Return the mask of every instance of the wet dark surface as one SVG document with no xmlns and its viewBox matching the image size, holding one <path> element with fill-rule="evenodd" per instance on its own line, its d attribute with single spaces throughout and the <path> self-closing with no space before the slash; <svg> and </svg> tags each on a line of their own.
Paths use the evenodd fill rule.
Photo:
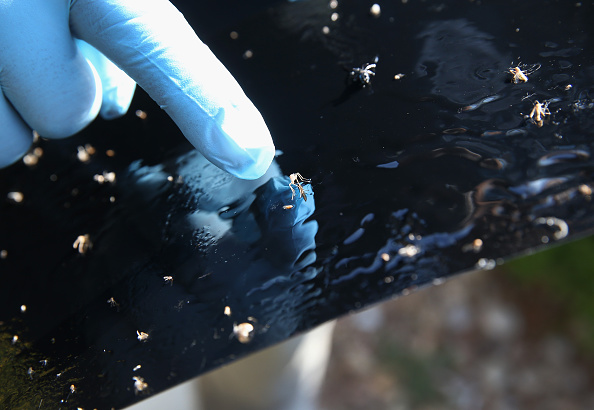
<svg viewBox="0 0 594 410">
<path fill-rule="evenodd" d="M 380 18 L 369 17 L 369 4 L 352 0 L 331 9 L 326 1 L 280 2 L 250 10 L 239 1 L 218 2 L 210 12 L 179 2 L 182 10 L 204 40 L 232 72 L 261 111 L 281 153 L 265 177 L 256 181 L 240 181 L 218 170 L 194 152 L 169 119 L 140 91 L 128 116 L 112 122 L 98 121 L 79 135 L 64 141 L 38 142 L 44 153 L 33 167 L 20 163 L 0 172 L 0 351 L 3 407 L 120 408 L 335 317 L 473 268 L 488 269 L 508 257 L 590 233 L 594 224 L 591 199 L 594 110 L 592 35 L 592 4 L 560 2 L 416 2 L 383 4 Z M 378 56 L 377 66 L 368 86 L 349 80 L 350 70 L 371 64 Z M 297 172 L 313 181 L 305 186 L 307 200 L 292 195 L 287 175 Z M 540 65 L 526 83 L 512 83 L 509 68 L 519 64 Z M 528 118 L 536 101 L 550 102 L 541 128 Z M 234 337 L 234 325 L 251 322 L 255 330 L 247 344 Z M 72 246 L 78 236 L 88 234 L 93 246 L 83 254 Z M 77 147 L 91 144 L 96 151 L 87 162 L 78 161 Z M 102 172 L 115 172 L 115 182 L 97 182 Z M 148 384 L 142 392 L 135 391 L 135 376 Z M 22 192 L 23 202 L 16 202 L 8 192 Z M 135 108 L 147 112 L 146 120 L 133 115 Z M 149 334 L 140 342 L 137 331 Z"/>
</svg>

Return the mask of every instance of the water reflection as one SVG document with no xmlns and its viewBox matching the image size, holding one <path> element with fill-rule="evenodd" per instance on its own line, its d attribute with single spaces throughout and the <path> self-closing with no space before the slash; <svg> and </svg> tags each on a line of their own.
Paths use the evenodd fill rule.
<svg viewBox="0 0 594 410">
<path fill-rule="evenodd" d="M 218 169 L 196 152 L 190 152 L 171 162 L 155 167 L 132 165 L 128 189 L 135 195 L 144 196 L 143 200 L 152 207 L 165 201 L 163 209 L 176 210 L 167 216 L 159 236 L 162 258 L 171 268 L 170 273 L 174 279 L 174 290 L 178 284 L 184 291 L 177 295 L 177 299 L 190 302 L 198 296 L 203 297 L 205 287 L 213 293 L 211 297 L 226 301 L 235 315 L 245 309 L 244 315 L 257 314 L 249 311 L 250 297 L 257 297 L 258 303 L 263 303 L 261 293 L 273 292 L 277 298 L 282 289 L 270 290 L 274 287 L 288 287 L 285 297 L 303 303 L 304 294 L 298 291 L 299 281 L 295 275 L 302 275 L 304 280 L 316 275 L 316 271 L 307 267 L 316 261 L 315 238 L 318 227 L 317 222 L 308 219 L 315 211 L 315 199 L 311 184 L 303 187 L 308 199 L 293 194 L 289 177 L 283 176 L 276 162 L 262 178 L 252 181 L 239 180 Z M 296 325 L 284 321 L 286 335 L 291 333 Z M 258 325 L 260 331 L 266 331 L 270 323 Z M 274 331 L 281 332 L 277 326 Z"/>
<path fill-rule="evenodd" d="M 106 390 L 128 386 L 132 377 L 141 378 L 147 385 L 139 394 L 145 395 L 162 389 L 174 379 L 191 377 L 199 368 L 202 372 L 233 359 L 239 342 L 247 343 L 245 352 L 270 342 L 260 340 L 263 334 L 280 341 L 292 335 L 300 324 L 295 316 L 285 314 L 306 306 L 315 295 L 305 283 L 320 272 L 311 266 L 316 261 L 315 238 L 318 228 L 317 221 L 309 220 L 315 210 L 315 196 L 311 184 L 302 184 L 308 200 L 292 195 L 289 177 L 283 176 L 276 162 L 259 180 L 248 181 L 235 178 L 215 167 L 196 151 L 191 151 L 152 167 L 137 160 L 124 171 L 118 171 L 117 184 L 100 186 L 95 195 L 101 203 L 110 203 L 102 225 L 88 231 L 94 245 L 83 254 L 71 252 L 55 265 L 49 257 L 45 262 L 50 271 L 46 288 L 55 302 L 42 309 L 34 302 L 29 304 L 26 324 L 12 325 L 2 331 L 6 336 L 20 335 L 20 343 L 29 346 L 35 341 L 35 357 L 50 357 L 54 373 L 38 373 L 33 380 L 42 392 L 55 384 L 55 373 L 63 374 L 63 380 L 76 385 L 78 395 L 57 396 L 72 406 L 86 401 L 83 391 L 92 391 L 97 377 L 109 379 L 101 387 Z M 162 354 L 167 354 L 177 370 L 155 363 Z M 81 363 L 93 362 L 97 373 L 86 375 Z M 237 328 L 252 327 L 249 339 L 238 337 Z M 38 369 L 27 356 L 22 356 L 24 368 Z M 48 245 L 48 250 L 63 254 L 58 243 Z M 92 340 L 94 348 L 87 349 L 85 340 Z M 51 396 L 45 395 L 46 405 L 50 406 Z M 18 264 L 18 255 L 11 255 L 13 261 Z M 194 364 L 185 367 L 179 360 Z M 102 401 L 95 398 L 92 403 L 99 405 Z M 83 202 L 70 205 L 78 209 Z"/>
<path fill-rule="evenodd" d="M 473 23 L 465 19 L 458 19 L 432 22 L 417 36 L 423 40 L 423 45 L 416 68 L 416 72 L 419 77 L 427 76 L 432 84 L 431 93 L 437 96 L 442 96 L 452 103 L 468 106 L 467 111 L 473 110 L 498 98 L 495 94 L 499 93 L 505 86 L 504 81 L 506 66 L 511 60 L 509 54 L 505 55 L 496 48 L 494 36 L 477 29 Z"/>
</svg>

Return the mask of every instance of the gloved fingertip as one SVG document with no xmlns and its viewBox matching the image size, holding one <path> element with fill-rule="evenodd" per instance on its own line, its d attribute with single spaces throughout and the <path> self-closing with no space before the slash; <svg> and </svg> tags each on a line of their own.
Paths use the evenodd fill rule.
<svg viewBox="0 0 594 410">
<path fill-rule="evenodd" d="M 119 118 L 126 114 L 127 110 L 127 109 L 123 110 L 119 107 L 108 106 L 102 105 L 100 112 L 100 117 L 104 119 L 105 120 L 111 120 Z"/>
<path fill-rule="evenodd" d="M 237 160 L 232 166 L 225 170 L 237 177 L 242 179 L 253 180 L 262 177 L 268 170 L 274 158 L 275 149 L 274 145 L 255 148 L 246 148 L 244 154 L 241 158 L 238 156 Z"/>
<path fill-rule="evenodd" d="M 131 104 L 135 92 L 136 84 L 129 76 L 110 62 L 108 63 L 112 65 L 108 72 L 104 71 L 104 76 L 102 79 L 103 87 L 103 99 L 100 114 L 103 119 L 109 120 L 121 117 L 126 114 Z"/>
<path fill-rule="evenodd" d="M 100 111 L 100 115 L 103 119 L 108 120 L 119 118 L 126 114 L 130 106 L 134 90 L 132 93 L 125 93 L 125 95 L 121 95 L 122 93 L 117 89 L 104 90 L 103 95 L 103 99 Z"/>
</svg>

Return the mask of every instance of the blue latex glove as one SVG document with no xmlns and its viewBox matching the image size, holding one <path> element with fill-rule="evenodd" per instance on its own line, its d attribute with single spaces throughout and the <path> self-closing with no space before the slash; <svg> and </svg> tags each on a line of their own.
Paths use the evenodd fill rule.
<svg viewBox="0 0 594 410">
<path fill-rule="evenodd" d="M 191 143 L 212 163 L 240 178 L 254 179 L 266 173 L 274 155 L 274 146 L 269 132 L 260 114 L 231 75 L 197 36 L 178 10 L 166 0 L 0 0 L 0 167 L 8 165 L 22 156 L 31 145 L 32 128 L 45 138 L 62 138 L 78 132 L 94 119 L 100 110 L 104 117 L 113 118 L 126 112 L 134 89 L 133 82 L 108 60 L 113 62 L 130 76 L 168 113 Z M 92 45 L 96 50 L 81 42 L 77 48 L 74 37 Z"/>
</svg>

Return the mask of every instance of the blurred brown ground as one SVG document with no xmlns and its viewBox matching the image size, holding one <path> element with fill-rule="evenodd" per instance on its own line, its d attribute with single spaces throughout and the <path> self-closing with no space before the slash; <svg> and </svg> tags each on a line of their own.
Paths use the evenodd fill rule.
<svg viewBox="0 0 594 410">
<path fill-rule="evenodd" d="M 321 399 L 321 408 L 326 410 L 485 409 L 594 409 L 594 362 L 590 353 L 582 349 L 577 341 L 581 324 L 572 318 L 562 303 L 553 304 L 545 288 L 516 286 L 500 268 L 492 271 L 467 273 L 450 279 L 444 284 L 421 290 L 413 294 L 393 300 L 361 313 L 340 319 L 335 331 L 332 355 Z"/>
</svg>

